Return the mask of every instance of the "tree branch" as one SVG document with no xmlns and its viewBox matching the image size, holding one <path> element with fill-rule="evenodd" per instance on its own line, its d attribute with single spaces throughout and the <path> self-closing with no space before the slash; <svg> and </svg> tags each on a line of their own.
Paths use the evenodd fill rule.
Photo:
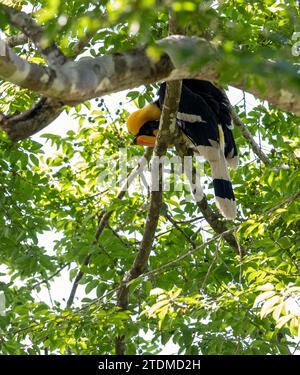
<svg viewBox="0 0 300 375">
<path fill-rule="evenodd" d="M 48 63 L 52 65 L 61 65 L 68 60 L 66 57 L 54 43 L 49 45 L 48 39 L 44 33 L 43 27 L 39 26 L 33 18 L 24 12 L 18 10 L 14 8 L 1 4 L 0 6 L 0 10 L 7 18 L 10 24 L 14 26 L 18 29 L 23 32 L 25 36 L 33 41 L 42 53 Z"/>
<path fill-rule="evenodd" d="M 0 78 L 7 81 L 15 84 L 21 87 L 28 89 L 32 91 L 41 92 L 46 92 L 51 85 L 55 78 L 55 73 L 51 70 L 44 66 L 29 62 L 24 60 L 19 57 L 6 45 L 4 41 L 0 40 L 0 47 L 1 51 L 0 58 Z"/>
<path fill-rule="evenodd" d="M 0 119 L 0 127 L 7 132 L 10 140 L 14 142 L 20 140 L 25 139 L 35 134 L 50 124 L 62 113 L 64 103 L 61 101 L 43 98 L 26 111 L 16 116 L 6 117 L 3 113 Z M 8 47 L 14 47 L 21 44 L 27 43 L 30 38 L 41 50 L 49 64 L 57 65 L 61 65 L 66 62 L 66 58 L 61 52 L 55 44 L 45 48 L 44 32 L 42 27 L 36 24 L 35 20 L 25 13 L 3 5 L 0 9 L 5 13 L 11 23 L 16 27 L 25 33 L 15 36 L 9 38 L 5 41 Z M 22 61 L 24 76 L 27 70 L 33 65 L 27 65 Z M 40 78 L 51 81 L 51 75 L 44 75 Z M 76 47 L 83 46 L 82 41 Z M 77 54 L 81 51 L 77 49 Z"/>
<path fill-rule="evenodd" d="M 95 30 L 92 32 L 88 32 L 80 39 L 77 42 L 74 46 L 74 57 L 78 56 L 90 42 L 91 40 L 97 32 L 99 30 Z"/>
<path fill-rule="evenodd" d="M 171 223 L 185 238 L 191 245 L 194 250 L 197 246 L 196 244 L 191 238 L 178 224 L 172 217 L 169 213 L 166 213 L 166 217 Z"/>
<path fill-rule="evenodd" d="M 160 273 L 170 267 L 174 266 L 181 261 L 187 257 L 200 250 L 211 244 L 217 240 L 224 237 L 226 235 L 230 234 L 234 231 L 238 231 L 239 227 L 241 223 L 229 229 L 222 233 L 216 235 L 204 243 L 200 245 L 195 248 L 193 248 L 185 253 L 166 263 L 160 266 L 153 270 L 146 272 L 141 275 L 144 278 Z M 276 205 L 271 208 L 266 212 L 263 213 L 256 219 L 259 220 L 265 221 L 265 216 L 275 211 L 285 205 L 289 205 L 293 203 L 297 199 L 300 197 L 300 192 L 299 192 L 285 199 L 277 205 Z"/>
<path fill-rule="evenodd" d="M 300 191 L 298 191 L 298 192 L 294 194 L 289 197 L 288 197 L 282 201 L 265 212 L 265 215 L 267 215 L 283 207 L 288 204 L 288 205 L 300 198 Z"/>
<path fill-rule="evenodd" d="M 176 118 L 181 92 L 181 82 L 173 82 L 167 84 L 166 94 L 160 120 L 159 130 L 154 151 L 154 155 L 152 159 L 152 185 L 149 208 L 142 240 L 140 244 L 139 250 L 137 255 L 130 270 L 126 272 L 121 282 L 117 297 L 117 306 L 124 311 L 128 308 L 129 300 L 129 282 L 141 275 L 148 261 L 152 247 L 159 218 L 160 209 L 162 204 L 162 195 L 163 175 L 162 166 L 159 159 L 165 155 L 170 140 L 176 129 Z M 115 353 L 118 355 L 125 355 L 125 336 L 117 336 L 115 342 Z M 157 190 L 153 189 L 154 184 L 153 171 L 157 173 L 157 168 L 159 172 L 159 185 Z"/>
<path fill-rule="evenodd" d="M 48 69 L 39 65 L 25 62 L 19 58 L 7 47 L 6 56 L 0 56 L 0 77 L 3 79 L 30 90 L 38 92 L 45 96 L 58 99 L 67 104 L 78 103 L 97 97 L 142 85 L 164 80 L 168 81 L 188 78 L 203 79 L 215 82 L 219 81 L 218 64 L 220 57 L 216 49 L 208 42 L 199 38 L 174 35 L 156 42 L 164 51 L 159 60 L 155 62 L 149 58 L 147 48 L 140 48 L 121 53 L 116 53 L 95 58 L 87 57 L 77 61 L 69 61 L 61 66 L 52 66 Z M 266 90 L 263 94 L 257 87 L 246 88 L 243 79 L 233 77 L 229 84 L 238 88 L 244 89 L 260 98 L 266 100 L 282 109 L 300 115 L 300 108 L 299 91 L 288 91 L 284 79 L 280 84 L 277 80 L 265 79 Z M 195 51 L 195 56 L 210 56 L 210 62 L 202 66 L 200 70 L 191 72 L 189 68 L 191 61 L 180 57 L 180 51 L 188 49 Z M 265 61 L 265 66 L 268 71 L 274 71 L 277 66 L 276 62 Z"/>
<path fill-rule="evenodd" d="M 46 98 L 42 98 L 28 110 L 23 112 L 19 114 L 8 117 L 3 115 L 0 118 L 0 126 L 7 134 L 12 141 L 16 141 L 24 139 L 29 137 L 34 134 L 38 132 L 51 123 L 61 114 L 63 110 L 62 103 Z"/>
<path fill-rule="evenodd" d="M 251 146 L 253 151 L 258 157 L 265 165 L 269 165 L 270 164 L 270 160 L 269 159 L 261 149 L 246 126 L 237 113 L 231 104 L 228 97 L 224 90 L 223 91 L 224 95 L 226 96 L 231 115 L 234 123 L 240 130 L 245 139 L 249 142 Z"/>
<path fill-rule="evenodd" d="M 68 262 L 62 266 L 56 271 L 48 277 L 36 283 L 29 288 L 34 289 L 36 288 L 42 284 L 48 284 L 50 280 L 54 278 L 56 276 L 60 274 L 62 270 L 66 268 L 66 267 L 70 265 L 70 263 Z"/>
<path fill-rule="evenodd" d="M 24 45 L 24 44 L 28 43 L 29 38 L 24 34 L 19 34 L 21 35 L 12 36 L 6 39 L 5 41 L 10 48 L 16 47 L 20 45 Z"/>
<path fill-rule="evenodd" d="M 69 308 L 71 307 L 74 301 L 76 293 L 79 283 L 82 278 L 84 274 L 84 272 L 80 269 L 77 274 L 73 283 L 69 297 L 67 301 L 66 307 Z M 89 264 L 91 256 L 91 254 L 87 254 L 89 255 L 85 258 L 83 263 L 82 266 L 86 266 Z"/>
</svg>

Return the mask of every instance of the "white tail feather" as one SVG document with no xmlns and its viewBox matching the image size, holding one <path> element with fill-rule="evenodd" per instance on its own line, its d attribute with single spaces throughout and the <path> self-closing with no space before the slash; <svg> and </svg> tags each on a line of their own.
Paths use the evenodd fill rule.
<svg viewBox="0 0 300 375">
<path fill-rule="evenodd" d="M 196 202 L 200 202 L 203 198 L 203 192 L 201 184 L 201 177 L 197 170 L 195 170 L 195 175 L 193 175 L 193 166 L 192 158 L 188 157 L 184 157 L 184 170 L 188 180 L 190 187 L 191 192 Z M 196 178 L 193 182 L 193 176 Z"/>
<path fill-rule="evenodd" d="M 234 156 L 233 158 L 227 158 L 226 160 L 229 167 L 235 170 L 236 169 L 237 169 L 239 161 L 238 158 L 239 160 L 238 156 Z"/>
<path fill-rule="evenodd" d="M 231 182 L 229 174 L 227 167 L 226 160 L 223 152 L 220 150 L 219 156 L 219 160 L 208 160 L 211 166 L 212 174 L 212 179 L 220 179 L 225 180 Z M 233 200 L 227 198 L 223 198 L 216 196 L 216 202 L 217 206 L 223 215 L 225 217 L 229 219 L 235 219 L 237 214 L 236 207 L 236 202 Z"/>
<path fill-rule="evenodd" d="M 234 220 L 236 218 L 237 212 L 236 206 L 236 202 L 227 198 L 223 198 L 219 197 L 216 196 L 216 204 L 218 208 L 224 217 L 230 220 Z"/>
</svg>

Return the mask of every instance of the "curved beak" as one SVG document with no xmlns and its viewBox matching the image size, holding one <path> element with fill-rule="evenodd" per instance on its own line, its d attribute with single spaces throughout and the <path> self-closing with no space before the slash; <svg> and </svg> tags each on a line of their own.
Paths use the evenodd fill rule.
<svg viewBox="0 0 300 375">
<path fill-rule="evenodd" d="M 156 137 L 154 136 L 140 135 L 135 138 L 135 144 L 150 147 L 154 147 L 155 145 Z"/>
</svg>

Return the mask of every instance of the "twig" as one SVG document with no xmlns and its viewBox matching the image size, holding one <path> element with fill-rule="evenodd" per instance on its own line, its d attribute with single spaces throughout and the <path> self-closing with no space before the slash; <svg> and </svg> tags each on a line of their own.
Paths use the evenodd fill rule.
<svg viewBox="0 0 300 375">
<path fill-rule="evenodd" d="M 55 272 L 49 276 L 50 277 L 44 279 L 30 287 L 33 289 L 34 289 L 40 285 L 44 283 L 46 283 L 46 284 L 52 279 L 56 276 L 65 268 L 70 265 L 70 263 L 66 263 Z"/>
<path fill-rule="evenodd" d="M 287 204 L 289 204 L 296 200 L 300 197 L 300 191 L 298 191 L 298 192 L 288 197 L 279 203 L 275 206 L 266 211 L 265 214 L 267 215 L 286 205 Z"/>
<path fill-rule="evenodd" d="M 221 239 L 220 237 L 216 246 L 216 252 L 212 261 L 208 269 L 202 284 L 202 290 L 206 284 L 207 280 L 212 269 L 217 259 L 219 254 L 219 250 L 221 241 Z"/>
<path fill-rule="evenodd" d="M 97 32 L 99 30 L 95 30 L 92 32 L 88 32 L 79 40 L 77 42 L 74 46 L 74 57 L 78 56 L 90 42 L 91 40 Z"/>
<path fill-rule="evenodd" d="M 37 24 L 35 20 L 29 15 L 24 12 L 18 10 L 5 5 L 1 3 L 0 7 L 9 20 L 9 23 L 17 28 L 22 32 L 30 39 L 31 39 L 40 50 L 47 61 L 51 65 L 63 65 L 68 59 L 56 45 L 55 43 L 49 44 L 46 37 L 44 33 L 43 27 Z"/>
<path fill-rule="evenodd" d="M 191 245 L 194 248 L 198 247 L 197 246 L 196 244 L 186 232 L 181 228 L 180 227 L 174 219 L 167 213 L 165 215 L 166 217 L 173 225 L 186 239 Z"/>
<path fill-rule="evenodd" d="M 253 151 L 258 157 L 265 165 L 270 165 L 270 160 L 262 150 L 261 148 L 254 139 L 252 135 L 231 104 L 229 100 L 225 91 L 223 89 L 223 92 L 227 99 L 228 105 L 234 124 L 240 129 L 242 134 L 244 137 L 250 144 Z"/>
<path fill-rule="evenodd" d="M 222 238 L 224 235 L 229 234 L 236 228 L 232 228 L 224 232 L 216 235 L 209 240 L 193 249 L 192 249 L 170 261 L 155 269 L 148 272 L 142 274 L 141 277 L 146 277 L 154 275 L 163 271 L 166 269 L 171 267 L 177 265 L 178 262 L 180 262 L 186 258 L 190 256 L 196 252 L 203 249 L 207 246 L 213 243 L 218 239 Z"/>
<path fill-rule="evenodd" d="M 175 220 L 173 219 L 175 223 L 179 225 L 180 224 L 187 224 L 192 223 L 196 221 L 202 220 L 204 219 L 203 216 L 199 216 L 191 219 L 185 220 Z"/>
</svg>

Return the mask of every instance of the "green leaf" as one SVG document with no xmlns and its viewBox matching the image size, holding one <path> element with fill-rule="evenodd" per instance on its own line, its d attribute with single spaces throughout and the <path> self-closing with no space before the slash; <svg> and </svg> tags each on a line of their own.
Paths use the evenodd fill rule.
<svg viewBox="0 0 300 375">
<path fill-rule="evenodd" d="M 85 292 L 88 294 L 94 289 L 98 286 L 99 282 L 98 280 L 94 280 L 90 282 L 86 285 Z"/>
<path fill-rule="evenodd" d="M 272 290 L 268 291 L 267 291 L 261 294 L 257 297 L 256 298 L 254 304 L 255 305 L 259 304 L 261 302 L 271 298 L 272 297 L 276 294 L 276 291 Z"/>
</svg>

